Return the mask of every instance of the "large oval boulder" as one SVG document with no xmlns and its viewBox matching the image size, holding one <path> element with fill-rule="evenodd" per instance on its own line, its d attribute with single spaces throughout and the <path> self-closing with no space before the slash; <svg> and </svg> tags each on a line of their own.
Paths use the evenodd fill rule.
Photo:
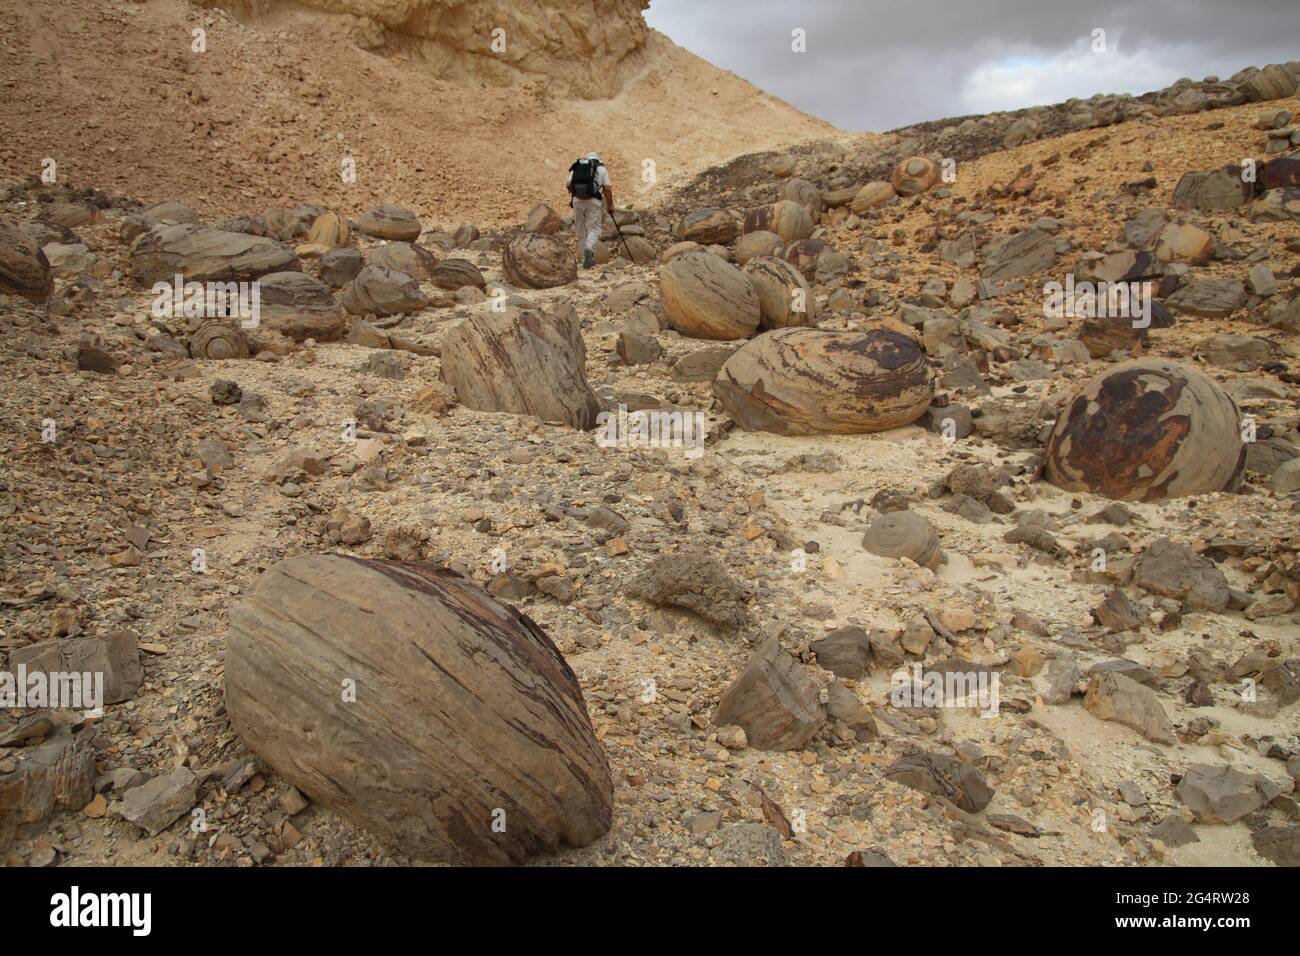
<svg viewBox="0 0 1300 956">
<path fill-rule="evenodd" d="M 690 337 L 720 340 L 746 338 L 757 330 L 761 316 L 759 300 L 752 283 L 741 271 L 719 257 L 703 251 L 690 251 L 669 259 L 659 270 L 661 299 L 665 316 L 676 331 Z"/>
<path fill-rule="evenodd" d="M 940 170 L 936 163 L 922 156 L 914 156 L 903 159 L 892 170 L 890 183 L 895 193 L 905 197 L 917 195 L 931 189 L 940 180 Z"/>
<path fill-rule="evenodd" d="M 547 635 L 526 614 L 500 602 L 459 574 L 427 564 L 364 559 L 341 555 L 311 555 L 284 560 L 263 573 L 249 598 L 233 609 L 225 659 L 225 703 L 230 722 L 247 747 L 304 794 L 408 853 L 424 859 L 474 865 L 514 863 L 567 846 L 586 846 L 609 830 L 612 814 L 612 783 L 606 758 L 594 734 L 578 680 Z"/>
<path fill-rule="evenodd" d="M 510 242 L 503 253 L 503 268 L 506 278 L 513 284 L 523 288 L 540 289 L 556 287 L 574 281 L 577 276 L 576 260 L 568 245 L 559 236 L 537 233 L 522 233 Z"/>
<path fill-rule="evenodd" d="M 704 208 L 687 213 L 677 224 L 674 231 L 674 238 L 680 241 L 692 241 L 705 245 L 726 245 L 735 239 L 739 231 L 738 223 L 727 211 L 716 208 Z"/>
<path fill-rule="evenodd" d="M 419 237 L 422 230 L 421 224 L 415 214 L 403 207 L 392 204 L 381 204 L 364 213 L 358 220 L 356 225 L 359 232 L 372 237 L 394 241 L 414 242 Z"/>
<path fill-rule="evenodd" d="M 819 257 L 831 246 L 824 240 L 811 238 L 794 242 L 785 247 L 782 253 L 782 258 L 793 265 L 807 280 L 813 281 L 816 275 Z"/>
<path fill-rule="evenodd" d="M 226 319 L 211 319 L 204 322 L 191 334 L 188 346 L 191 356 L 197 359 L 225 360 L 249 358 L 250 348 L 247 337 L 234 321 Z"/>
<path fill-rule="evenodd" d="M 851 201 L 851 209 L 855 214 L 862 215 L 871 210 L 883 205 L 894 198 L 896 194 L 891 184 L 887 182 L 870 182 L 861 187 Z"/>
<path fill-rule="evenodd" d="M 432 280 L 439 261 L 438 256 L 428 248 L 405 242 L 391 242 L 366 250 L 365 263 L 384 266 L 390 269 L 403 272 L 419 280 Z"/>
<path fill-rule="evenodd" d="M 762 256 L 750 260 L 743 269 L 756 291 L 760 305 L 760 328 L 767 329 L 814 325 L 815 309 L 812 292 L 804 276 L 790 263 L 772 256 Z"/>
<path fill-rule="evenodd" d="M 779 255 L 785 244 L 781 237 L 775 233 L 766 231 L 757 231 L 747 233 L 739 238 L 734 245 L 733 254 L 736 264 L 743 266 L 752 259 L 759 256 L 772 256 Z"/>
<path fill-rule="evenodd" d="M 779 191 L 779 198 L 800 203 L 809 209 L 811 215 L 815 218 L 819 216 L 823 207 L 823 198 L 822 191 L 813 183 L 803 178 L 792 178 L 783 183 Z"/>
<path fill-rule="evenodd" d="M 915 340 L 895 329 L 878 328 L 860 332 L 844 332 L 790 327 L 764 333 L 737 350 L 721 368 L 712 388 L 715 395 L 742 429 L 789 435 L 873 433 L 910 424 L 924 413 L 933 395 L 932 376 L 923 350 Z"/>
<path fill-rule="evenodd" d="M 479 268 L 473 263 L 465 259 L 452 257 L 443 259 L 437 262 L 430 271 L 430 280 L 439 288 L 450 291 L 456 291 L 466 286 L 471 286 L 481 289 L 486 288 L 486 279 Z"/>
<path fill-rule="evenodd" d="M 341 301 L 344 308 L 352 315 L 361 316 L 368 314 L 386 316 L 418 311 L 428 306 L 429 301 L 422 291 L 417 280 L 408 274 L 379 265 L 372 264 L 364 267 L 343 294 Z"/>
<path fill-rule="evenodd" d="M 253 279 L 269 273 L 301 269 L 295 251 L 270 239 L 190 224 L 181 224 L 154 226 L 137 237 L 131 246 L 131 270 L 133 278 L 144 287 L 160 282 L 172 282 L 177 273 L 192 281 L 224 281 Z"/>
<path fill-rule="evenodd" d="M 1057 486 L 1070 491 L 1088 491 L 1114 499 L 1145 501 L 1236 489 L 1245 469 L 1247 446 L 1241 439 L 1240 412 L 1232 399 L 1213 381 L 1195 370 L 1156 358 L 1121 363 L 1088 382 L 1066 403 L 1049 438 L 1046 450 L 1046 478 Z"/>
<path fill-rule="evenodd" d="M 812 216 L 807 207 L 795 201 L 784 199 L 777 202 L 758 207 L 750 211 L 745 220 L 743 231 L 747 233 L 758 231 L 767 231 L 777 233 L 786 243 L 810 237 L 814 228 Z"/>
<path fill-rule="evenodd" d="M 259 283 L 261 304 L 260 327 L 279 333 L 296 342 L 302 342 L 309 338 L 319 342 L 334 341 L 341 337 L 343 329 L 343 314 L 328 285 L 302 272 L 282 272 L 264 276 Z"/>
</svg>

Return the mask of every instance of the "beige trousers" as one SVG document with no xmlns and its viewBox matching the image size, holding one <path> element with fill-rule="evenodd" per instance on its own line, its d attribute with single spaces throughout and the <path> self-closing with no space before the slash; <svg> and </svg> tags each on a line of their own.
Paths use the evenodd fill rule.
<svg viewBox="0 0 1300 956">
<path fill-rule="evenodd" d="M 574 229 L 581 250 L 594 250 L 600 238 L 603 227 L 603 199 L 573 199 Z"/>
</svg>

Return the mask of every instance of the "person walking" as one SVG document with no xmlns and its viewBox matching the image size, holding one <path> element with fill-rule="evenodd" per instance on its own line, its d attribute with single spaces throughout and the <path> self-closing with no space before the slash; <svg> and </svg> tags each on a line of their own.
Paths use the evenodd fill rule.
<svg viewBox="0 0 1300 956">
<path fill-rule="evenodd" d="M 613 192 L 607 169 L 594 151 L 574 162 L 569 169 L 567 187 L 571 197 L 570 203 L 574 216 L 574 228 L 578 243 L 582 251 L 584 268 L 591 268 L 594 263 L 595 247 L 600 238 L 603 227 L 603 216 L 605 209 L 613 216 Z"/>
</svg>

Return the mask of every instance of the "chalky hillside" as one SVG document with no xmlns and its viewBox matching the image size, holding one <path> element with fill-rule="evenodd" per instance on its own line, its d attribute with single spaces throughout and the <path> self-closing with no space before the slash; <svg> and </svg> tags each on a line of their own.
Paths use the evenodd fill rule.
<svg viewBox="0 0 1300 956">
<path fill-rule="evenodd" d="M 509 21 L 452 0 L 248 0 L 215 5 L 166 0 L 3 0 L 0 37 L 0 565 L 0 804 L 0 858 L 9 864 L 324 865 L 1294 865 L 1300 857 L 1295 781 L 1300 772 L 1300 132 L 1300 62 L 1267 64 L 1153 91 L 850 135 L 681 50 L 645 25 L 640 0 L 561 0 L 515 5 Z M 601 149 L 618 205 L 589 270 L 580 268 L 563 181 L 569 161 Z M 101 675 L 91 700 L 17 698 L 18 673 Z"/>
</svg>

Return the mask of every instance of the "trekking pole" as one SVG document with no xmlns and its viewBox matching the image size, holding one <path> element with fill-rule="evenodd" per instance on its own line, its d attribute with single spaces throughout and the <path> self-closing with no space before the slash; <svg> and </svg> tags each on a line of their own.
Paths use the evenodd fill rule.
<svg viewBox="0 0 1300 956">
<path fill-rule="evenodd" d="M 621 240 L 628 255 L 629 262 L 634 262 L 633 256 L 617 222 L 616 218 L 613 212 L 611 212 L 610 217 L 620 240 Z"/>
</svg>

